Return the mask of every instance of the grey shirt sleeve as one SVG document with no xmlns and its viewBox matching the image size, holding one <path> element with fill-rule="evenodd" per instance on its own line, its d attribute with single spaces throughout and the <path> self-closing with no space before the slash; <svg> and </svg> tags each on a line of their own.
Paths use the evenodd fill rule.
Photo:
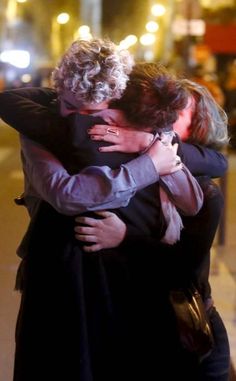
<svg viewBox="0 0 236 381">
<path fill-rule="evenodd" d="M 177 171 L 169 175 L 161 176 L 160 179 L 160 183 L 163 187 L 167 193 L 170 199 L 176 207 L 180 212 L 181 214 L 190 216 L 192 215 L 196 215 L 202 207 L 204 198 L 202 190 L 197 180 L 190 172 L 184 164 L 182 170 Z"/>
<path fill-rule="evenodd" d="M 33 188 L 37 191 L 37 195 L 49 203 L 59 212 L 68 215 L 75 215 L 87 211 L 95 210 L 112 209 L 126 206 L 137 191 L 159 180 L 159 176 L 149 156 L 145 154 L 121 166 L 117 169 L 113 170 L 106 166 L 99 167 L 95 166 L 87 167 L 78 174 L 70 176 L 59 160 L 48 151 L 38 144 L 24 137 L 21 137 L 21 143 L 24 159 L 24 171 Z"/>
</svg>

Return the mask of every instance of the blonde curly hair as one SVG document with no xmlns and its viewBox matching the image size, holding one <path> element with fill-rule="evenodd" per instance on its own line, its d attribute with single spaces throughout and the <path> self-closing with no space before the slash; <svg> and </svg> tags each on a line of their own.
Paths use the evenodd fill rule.
<svg viewBox="0 0 236 381">
<path fill-rule="evenodd" d="M 228 119 L 227 115 L 221 106 L 216 101 L 208 89 L 202 85 L 187 79 L 181 79 L 180 81 L 183 87 L 188 91 L 195 101 L 191 124 L 189 128 L 190 132 L 188 140 L 189 143 L 196 143 L 217 149 L 221 149 L 229 143 L 228 130 Z"/>
<path fill-rule="evenodd" d="M 132 57 L 128 50 L 122 50 L 116 45 L 108 39 L 103 39 L 95 38 L 91 40 L 80 40 L 74 41 L 68 50 L 66 51 L 58 65 L 54 70 L 52 74 L 53 85 L 56 91 L 59 95 L 66 91 L 71 91 L 76 100 L 85 103 L 99 103 L 113 99 L 119 99 L 126 87 L 128 76 L 132 69 L 134 62 Z"/>
</svg>

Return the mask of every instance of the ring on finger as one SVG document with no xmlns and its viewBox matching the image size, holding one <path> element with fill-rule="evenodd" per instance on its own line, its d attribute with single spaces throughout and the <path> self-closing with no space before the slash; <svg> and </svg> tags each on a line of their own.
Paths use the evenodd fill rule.
<svg viewBox="0 0 236 381">
<path fill-rule="evenodd" d="M 119 136 L 119 130 L 115 128 L 109 127 L 108 127 L 106 131 L 107 134 L 110 134 L 115 136 Z"/>
</svg>

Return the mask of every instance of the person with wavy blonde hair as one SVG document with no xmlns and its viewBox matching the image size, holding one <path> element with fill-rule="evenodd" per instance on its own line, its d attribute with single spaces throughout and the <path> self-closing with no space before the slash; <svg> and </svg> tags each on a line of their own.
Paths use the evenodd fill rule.
<svg viewBox="0 0 236 381">
<path fill-rule="evenodd" d="M 228 118 L 226 113 L 223 108 L 219 105 L 210 92 L 207 87 L 187 79 L 181 79 L 180 82 L 183 87 L 190 92 L 190 98 L 186 107 L 179 112 L 179 119 L 176 123 L 174 128 L 181 125 L 183 116 L 187 113 L 191 114 L 191 121 L 186 132 L 185 140 L 190 143 L 196 143 L 216 149 L 221 149 L 227 145 L 229 141 L 228 132 Z"/>
</svg>

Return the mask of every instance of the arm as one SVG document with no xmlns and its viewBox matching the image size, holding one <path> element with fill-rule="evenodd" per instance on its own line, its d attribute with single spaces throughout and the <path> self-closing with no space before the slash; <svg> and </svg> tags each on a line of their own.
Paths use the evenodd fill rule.
<svg viewBox="0 0 236 381">
<path fill-rule="evenodd" d="M 104 219 L 96 219 L 82 216 L 76 217 L 75 235 L 76 239 L 86 243 L 94 243 L 89 246 L 84 245 L 84 250 L 88 252 L 92 252 L 106 248 L 111 248 L 119 246 L 128 250 L 134 245 L 146 248 L 148 246 L 150 251 L 151 246 L 156 249 L 160 248 L 169 251 L 176 250 L 177 246 L 163 245 L 154 236 L 141 235 L 138 229 L 129 224 L 125 225 L 121 219 L 113 213 L 109 212 L 99 212 L 100 216 Z M 186 217 L 184 221 L 185 228 L 182 232 L 181 240 L 178 244 L 180 248 L 180 252 L 186 252 L 188 261 L 192 263 L 191 267 L 195 272 L 199 271 L 199 264 L 204 262 L 214 239 L 222 210 L 223 204 L 223 197 L 218 187 L 213 183 L 206 179 L 202 179 L 201 184 L 204 195 L 204 203 L 202 208 L 198 215 L 193 217 Z M 212 222 L 204 225 L 205 221 Z M 189 255 L 190 252 L 195 255 Z"/>
<path fill-rule="evenodd" d="M 40 105 L 48 107 L 51 103 L 53 101 L 57 98 L 57 94 L 54 89 L 50 88 L 42 87 L 21 87 L 23 88 L 19 88 L 10 90 L 6 90 L 0 93 L 0 98 L 2 103 L 3 101 L 4 108 L 7 107 L 7 102 L 14 102 L 14 100 L 21 98 L 27 100 L 27 99 Z"/>
<path fill-rule="evenodd" d="M 201 146 L 197 144 L 190 144 L 182 142 L 179 146 L 179 150 L 178 153 L 184 163 L 188 168 L 193 175 L 198 176 L 208 176 L 212 178 L 222 177 L 226 172 L 228 168 L 228 162 L 226 157 L 220 152 L 213 149 Z"/>
<path fill-rule="evenodd" d="M 145 253 L 147 246 L 153 249 L 152 252 L 158 252 L 159 249 L 164 250 L 167 252 L 171 251 L 174 246 L 163 244 L 156 237 L 141 234 L 139 229 L 130 224 L 125 224 L 115 213 L 104 211 L 95 213 L 103 218 L 99 219 L 89 217 L 81 216 L 76 217 L 75 220 L 77 224 L 74 229 L 76 239 L 85 243 L 83 250 L 87 252 L 95 252 L 99 250 L 119 247 L 132 254 L 134 245 L 136 247 L 140 246 Z"/>
<path fill-rule="evenodd" d="M 190 144 L 179 141 L 178 155 L 181 157 L 183 163 L 187 166 L 191 173 L 195 176 L 205 175 L 214 178 L 220 177 L 224 175 L 228 167 L 227 159 L 222 153 L 210 148 L 204 147 L 197 144 Z M 112 145 L 100 148 L 100 152 L 112 152 L 116 151 L 125 152 L 139 152 L 147 148 L 149 143 L 153 136 L 152 134 L 144 131 L 136 131 L 129 128 L 119 128 L 119 126 L 115 126 L 120 135 L 116 136 L 106 134 L 107 126 L 103 125 L 96 125 L 87 132 L 93 140 L 98 141 L 110 142 Z"/>
<path fill-rule="evenodd" d="M 51 154 L 40 146 L 22 137 L 22 148 L 26 165 L 25 169 L 32 184 L 37 190 L 40 196 L 54 207 L 59 212 L 70 215 L 74 215 L 85 211 L 102 209 L 107 208 L 116 208 L 127 205 L 130 199 L 136 191 L 158 181 L 159 177 L 158 173 L 165 174 L 179 169 L 175 162 L 176 155 L 173 149 L 165 146 L 159 141 L 150 149 L 150 152 L 135 159 L 123 165 L 117 170 L 112 170 L 106 166 L 100 167 L 90 167 L 83 170 L 78 175 L 70 176 L 59 161 Z"/>
<path fill-rule="evenodd" d="M 185 215 L 194 215 L 198 213 L 201 208 L 203 204 L 203 194 L 200 186 L 196 179 L 192 176 L 189 170 L 184 166 L 183 166 L 182 170 L 176 172 L 170 175 L 160 176 L 160 183 L 167 193 L 169 198 L 180 212 Z"/>
<path fill-rule="evenodd" d="M 8 124 L 19 132 L 32 139 L 49 148 L 55 146 L 55 137 L 58 137 L 58 129 L 62 134 L 65 129 L 61 129 L 62 119 L 49 107 L 53 99 L 55 99 L 55 93 L 53 90 L 40 88 L 22 88 L 24 89 L 8 90 L 0 93 L 0 116 L 4 122 Z"/>
</svg>

